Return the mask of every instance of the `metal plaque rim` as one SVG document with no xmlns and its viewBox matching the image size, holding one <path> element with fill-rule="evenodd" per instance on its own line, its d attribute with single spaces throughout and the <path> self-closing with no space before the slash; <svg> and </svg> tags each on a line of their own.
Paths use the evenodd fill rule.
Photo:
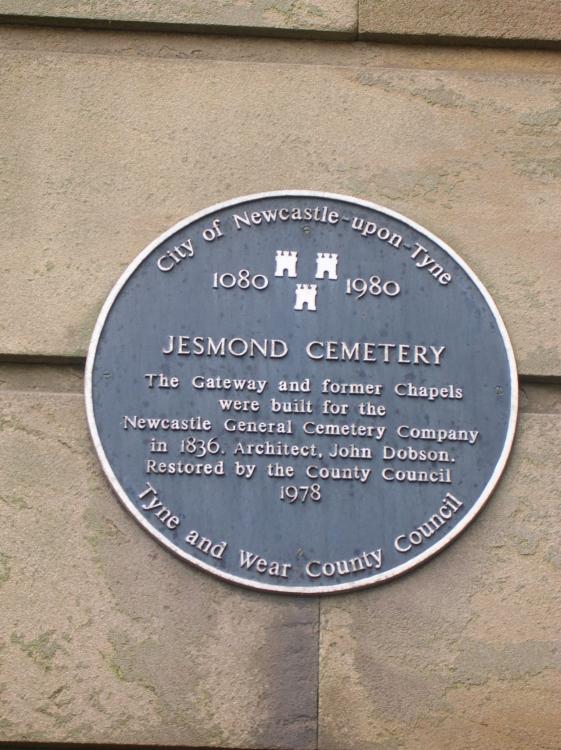
<svg viewBox="0 0 561 750">
<path fill-rule="evenodd" d="M 394 579 L 414 569 L 439 553 L 460 535 L 482 510 L 493 492 L 504 470 L 511 451 L 516 428 L 518 409 L 518 376 L 513 348 L 507 331 L 498 309 L 491 296 L 476 274 L 460 256 L 443 240 L 420 224 L 396 211 L 379 204 L 343 194 L 310 190 L 289 189 L 264 192 L 246 195 L 215 204 L 182 219 L 151 242 L 136 256 L 123 272 L 111 290 L 103 305 L 96 321 L 87 353 L 84 383 L 87 421 L 92 441 L 104 472 L 118 498 L 132 516 L 147 532 L 176 556 L 205 571 L 223 580 L 254 590 L 292 595 L 316 595 L 338 593 L 362 589 Z M 177 232 L 204 217 L 217 211 L 251 201 L 276 197 L 310 197 L 337 200 L 381 212 L 404 223 L 432 240 L 454 260 L 471 279 L 487 304 L 497 323 L 507 356 L 510 380 L 510 416 L 502 450 L 491 476 L 480 495 L 469 511 L 441 540 L 412 559 L 389 570 L 358 581 L 326 586 L 281 586 L 253 581 L 225 572 L 195 558 L 175 545 L 149 523 L 136 507 L 123 488 L 114 473 L 104 451 L 98 432 L 93 410 L 92 373 L 98 344 L 107 317 L 118 295 L 132 274 L 161 243 Z"/>
</svg>

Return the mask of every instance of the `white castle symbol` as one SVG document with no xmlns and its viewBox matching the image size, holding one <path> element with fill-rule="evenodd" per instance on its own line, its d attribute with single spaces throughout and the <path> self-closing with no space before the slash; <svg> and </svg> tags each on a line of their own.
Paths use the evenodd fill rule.
<svg viewBox="0 0 561 750">
<path fill-rule="evenodd" d="M 295 251 L 276 251 L 276 260 L 275 277 L 282 277 L 286 271 L 288 277 L 293 278 L 297 277 L 296 266 L 298 258 L 298 253 Z"/>
<path fill-rule="evenodd" d="M 305 304 L 309 311 L 316 311 L 316 306 L 317 284 L 296 284 L 296 301 L 294 307 L 295 310 L 303 310 Z"/>
<path fill-rule="evenodd" d="M 318 252 L 316 260 L 317 263 L 315 279 L 324 279 L 327 272 L 329 280 L 337 280 L 337 271 L 338 255 L 335 253 L 324 253 Z"/>
</svg>

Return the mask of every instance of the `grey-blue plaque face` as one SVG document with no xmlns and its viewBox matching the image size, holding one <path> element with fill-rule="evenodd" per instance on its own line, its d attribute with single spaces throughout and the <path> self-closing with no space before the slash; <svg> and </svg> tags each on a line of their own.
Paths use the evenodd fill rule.
<svg viewBox="0 0 561 750">
<path fill-rule="evenodd" d="M 177 224 L 146 248 L 123 274 L 103 307 L 94 332 L 86 367 L 86 397 L 89 425 L 102 466 L 123 504 L 154 537 L 180 557 L 229 581 L 267 591 L 314 594 L 359 588 L 401 575 L 441 550 L 473 520 L 495 487 L 510 451 L 516 421 L 517 383 L 514 359 L 505 328 L 488 293 L 464 262 L 438 238 L 405 217 L 377 205 L 339 195 L 290 191 L 244 197 L 209 208 Z"/>
</svg>

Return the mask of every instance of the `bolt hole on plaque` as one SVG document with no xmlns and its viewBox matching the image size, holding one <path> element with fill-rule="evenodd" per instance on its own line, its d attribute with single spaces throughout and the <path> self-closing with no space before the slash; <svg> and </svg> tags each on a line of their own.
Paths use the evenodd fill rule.
<svg viewBox="0 0 561 750">
<path fill-rule="evenodd" d="M 182 559 L 229 582 L 269 592 L 319 594 L 353 590 L 386 581 L 410 571 L 452 542 L 480 512 L 498 482 L 511 450 L 517 415 L 517 375 L 511 344 L 497 308 L 486 289 L 459 255 L 429 231 L 393 210 L 343 195 L 292 190 L 246 196 L 213 206 L 177 223 L 142 251 L 118 280 L 103 307 L 94 330 L 86 365 L 86 404 L 89 427 L 103 469 L 123 505 L 152 536 Z"/>
</svg>

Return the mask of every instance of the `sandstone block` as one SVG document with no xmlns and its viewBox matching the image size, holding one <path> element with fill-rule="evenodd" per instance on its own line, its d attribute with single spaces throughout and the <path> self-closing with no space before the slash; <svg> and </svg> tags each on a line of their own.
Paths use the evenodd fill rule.
<svg viewBox="0 0 561 750">
<path fill-rule="evenodd" d="M 0 21 L 57 25 L 92 26 L 118 28 L 166 29 L 195 32 L 234 33 L 268 35 L 354 38 L 357 25 L 357 10 L 355 0 L 254 0 L 247 2 L 232 0 L 211 3 L 206 0 L 159 0 L 155 2 L 148 0 L 96 0 L 25 0 L 0 0 Z"/>
<path fill-rule="evenodd" d="M 52 742 L 252 748 L 313 748 L 316 740 L 317 636 L 317 602 L 260 595 L 227 585 L 186 565 L 161 548 L 132 520 L 112 494 L 98 464 L 86 430 L 82 394 L 3 390 L 0 396 L 0 451 L 3 478 L 0 493 L 0 516 L 4 535 L 0 557 L 0 741 Z"/>
<path fill-rule="evenodd" d="M 550 378 L 561 373 L 560 310 L 557 213 L 561 200 L 561 145 L 555 135 L 561 122 L 556 74 L 407 69 L 377 67 L 206 61 L 44 50 L 36 48 L 2 50 L 1 154 L 5 196 L 0 206 L 4 230 L 0 242 L 4 288 L 0 303 L 0 351 L 3 356 L 83 358 L 101 305 L 120 274 L 142 248 L 175 222 L 199 209 L 239 195 L 285 188 L 300 188 L 349 194 L 397 209 L 443 238 L 469 263 L 493 295 L 512 338 L 521 374 Z"/>
<path fill-rule="evenodd" d="M 558 456 L 558 439 L 561 420 L 558 414 L 523 414 L 513 455 L 498 489 L 476 521 L 449 548 L 418 570 L 391 584 L 362 593 L 321 601 L 320 750 L 369 750 L 398 747 L 407 750 L 479 750 L 541 750 L 556 747 L 561 729 L 557 700 L 561 684 L 559 645 L 561 599 L 557 585 L 560 561 L 557 538 L 560 474 Z"/>
<path fill-rule="evenodd" d="M 359 0 L 359 38 L 370 39 L 388 39 L 429 43 L 484 44 L 494 46 L 516 46 L 561 48 L 561 15 L 558 0 L 535 0 L 530 3 L 519 0 L 480 0 L 476 2 L 464 2 L 458 0 Z"/>
</svg>

